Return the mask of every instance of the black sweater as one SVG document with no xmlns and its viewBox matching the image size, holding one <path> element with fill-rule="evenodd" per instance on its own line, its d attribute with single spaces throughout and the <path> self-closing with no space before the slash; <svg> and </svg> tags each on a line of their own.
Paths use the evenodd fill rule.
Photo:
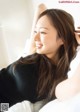
<svg viewBox="0 0 80 112">
<path fill-rule="evenodd" d="M 11 106 L 16 103 L 19 102 L 23 101 L 24 100 L 28 100 L 32 102 L 35 102 L 42 99 L 38 99 L 37 96 L 36 88 L 38 77 L 38 63 L 30 64 L 17 64 L 15 68 L 14 69 L 14 65 L 15 63 L 12 64 L 8 66 L 8 67 L 1 70 L 0 73 L 0 103 L 5 103 L 3 102 L 9 103 L 10 107 Z"/>
</svg>

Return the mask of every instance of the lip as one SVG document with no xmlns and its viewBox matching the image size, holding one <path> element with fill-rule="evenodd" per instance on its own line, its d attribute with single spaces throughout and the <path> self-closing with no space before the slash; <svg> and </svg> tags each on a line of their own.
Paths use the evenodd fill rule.
<svg viewBox="0 0 80 112">
<path fill-rule="evenodd" d="M 40 49 L 40 47 L 41 49 L 43 45 L 41 44 L 36 44 L 36 48 Z"/>
</svg>

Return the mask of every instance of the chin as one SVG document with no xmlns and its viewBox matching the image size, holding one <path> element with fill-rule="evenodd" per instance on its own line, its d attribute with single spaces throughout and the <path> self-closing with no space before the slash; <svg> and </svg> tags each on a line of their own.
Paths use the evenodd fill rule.
<svg viewBox="0 0 80 112">
<path fill-rule="evenodd" d="M 36 53 L 40 54 L 44 54 L 40 51 L 36 51 Z"/>
</svg>

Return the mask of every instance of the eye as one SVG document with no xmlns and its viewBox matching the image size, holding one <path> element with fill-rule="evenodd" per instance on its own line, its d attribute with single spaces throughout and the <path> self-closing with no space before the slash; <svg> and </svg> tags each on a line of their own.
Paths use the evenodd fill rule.
<svg viewBox="0 0 80 112">
<path fill-rule="evenodd" d="M 37 32 L 35 29 L 34 31 L 35 35 Z"/>
<path fill-rule="evenodd" d="M 43 34 L 47 34 L 48 33 L 42 31 L 39 33 Z"/>
</svg>

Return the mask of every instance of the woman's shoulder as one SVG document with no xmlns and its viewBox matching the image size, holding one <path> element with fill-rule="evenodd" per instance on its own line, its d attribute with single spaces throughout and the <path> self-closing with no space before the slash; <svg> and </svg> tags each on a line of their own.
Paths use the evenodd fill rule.
<svg viewBox="0 0 80 112">
<path fill-rule="evenodd" d="M 40 64 L 39 63 L 38 56 L 34 54 L 35 55 L 30 55 L 25 57 L 21 57 L 20 59 L 16 61 L 17 62 L 13 64 L 18 68 L 25 69 L 26 67 L 26 70 L 30 68 L 31 69 L 35 68 L 34 69 L 39 66 L 36 66 Z"/>
</svg>

